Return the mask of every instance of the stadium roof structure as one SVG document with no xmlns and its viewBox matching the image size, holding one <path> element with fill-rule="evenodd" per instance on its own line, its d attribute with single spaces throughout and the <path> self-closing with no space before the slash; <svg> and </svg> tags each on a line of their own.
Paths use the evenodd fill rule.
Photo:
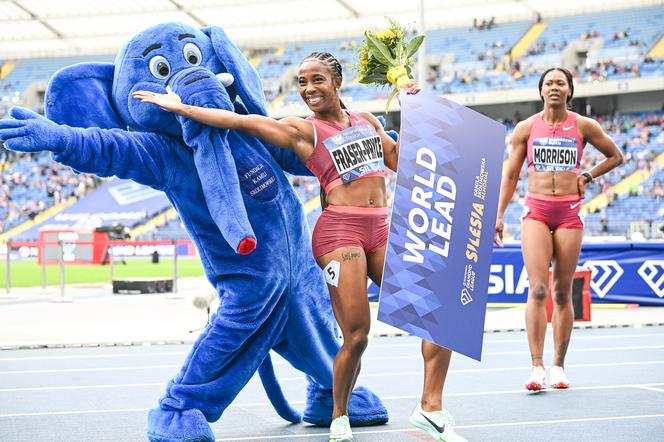
<svg viewBox="0 0 664 442">
<path fill-rule="evenodd" d="M 532 20 L 537 10 L 545 17 L 552 14 L 576 14 L 593 11 L 659 4 L 663 0 L 557 0 L 553 9 L 550 0 L 111 0 L 0 0 L 0 61 L 39 57 L 114 54 L 132 34 L 154 24 L 172 21 L 184 22 L 199 27 L 214 25 L 223 26 L 231 38 L 243 47 L 266 47 L 297 41 L 315 40 L 361 36 L 365 29 L 386 27 L 385 16 L 390 16 L 407 25 L 421 26 L 424 21 L 428 29 L 471 25 L 473 18 L 488 19 L 493 16 L 498 23 L 519 20 Z"/>
</svg>

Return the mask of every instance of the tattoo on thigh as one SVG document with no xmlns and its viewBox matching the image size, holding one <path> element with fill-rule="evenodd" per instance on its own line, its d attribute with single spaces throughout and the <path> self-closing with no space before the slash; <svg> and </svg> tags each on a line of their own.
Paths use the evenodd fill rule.
<svg viewBox="0 0 664 442">
<path fill-rule="evenodd" d="M 358 251 L 351 251 L 349 252 L 343 252 L 342 254 L 342 258 L 344 262 L 348 261 L 354 258 L 359 258 L 361 257 L 361 253 Z"/>
</svg>

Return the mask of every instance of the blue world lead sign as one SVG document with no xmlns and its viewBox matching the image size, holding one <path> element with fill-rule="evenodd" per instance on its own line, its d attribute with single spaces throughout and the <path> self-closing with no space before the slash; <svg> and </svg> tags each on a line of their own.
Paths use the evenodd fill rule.
<svg viewBox="0 0 664 442">
<path fill-rule="evenodd" d="M 430 93 L 402 96 L 399 167 L 379 304 L 378 319 L 405 331 L 477 360 L 481 359 L 482 344 L 491 260 L 506 130 L 503 125 L 459 104 Z"/>
</svg>

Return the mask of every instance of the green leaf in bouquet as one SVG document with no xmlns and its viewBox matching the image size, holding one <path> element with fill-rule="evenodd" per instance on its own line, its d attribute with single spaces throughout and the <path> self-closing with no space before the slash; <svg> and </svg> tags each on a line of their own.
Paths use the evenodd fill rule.
<svg viewBox="0 0 664 442">
<path fill-rule="evenodd" d="M 407 48 L 407 52 L 406 53 L 408 58 L 412 57 L 417 51 L 421 45 L 424 39 L 424 36 L 420 35 L 414 38 L 408 42 Z"/>
<path fill-rule="evenodd" d="M 368 42 L 369 51 L 370 55 L 370 60 L 374 60 L 376 64 L 383 66 L 391 66 L 390 60 L 386 58 L 382 53 L 372 42 Z"/>
<path fill-rule="evenodd" d="M 366 76 L 365 76 L 359 80 L 359 83 L 364 84 L 372 84 L 374 83 L 384 85 L 389 83 L 386 77 L 386 73 L 380 72 L 374 72 Z"/>
<path fill-rule="evenodd" d="M 396 63 L 389 49 L 385 44 L 375 37 L 369 32 L 365 32 L 365 36 L 371 53 L 374 57 L 386 65 L 391 67 Z"/>
</svg>

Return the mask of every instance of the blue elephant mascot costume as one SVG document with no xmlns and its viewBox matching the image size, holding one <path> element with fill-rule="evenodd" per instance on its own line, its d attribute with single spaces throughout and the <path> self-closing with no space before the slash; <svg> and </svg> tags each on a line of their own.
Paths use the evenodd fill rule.
<svg viewBox="0 0 664 442">
<path fill-rule="evenodd" d="M 46 96 L 47 119 L 21 107 L 10 110 L 11 118 L 0 120 L 0 137 L 8 149 L 27 152 L 51 150 L 54 160 L 85 173 L 130 179 L 164 192 L 180 216 L 198 250 L 207 277 L 218 293 L 221 302 L 208 327 L 201 333 L 178 374 L 168 383 L 166 393 L 148 415 L 148 437 L 156 441 L 214 441 L 214 435 L 208 423 L 217 420 L 257 370 L 271 402 L 281 417 L 292 422 L 303 420 L 319 425 L 330 425 L 332 413 L 332 362 L 340 346 L 323 276 L 313 258 L 302 206 L 282 170 L 305 174 L 303 165 L 290 152 L 279 150 L 243 133 L 208 127 L 131 98 L 132 91 L 147 90 L 163 93 L 168 85 L 188 104 L 226 109 L 241 113 L 266 114 L 261 81 L 244 56 L 219 27 L 196 29 L 183 24 L 171 23 L 150 27 L 133 37 L 118 54 L 114 63 L 82 63 L 60 70 L 50 81 Z M 274 350 L 308 377 L 307 405 L 302 416 L 288 404 L 276 379 L 268 352 Z M 363 387 L 356 387 L 351 398 L 349 413 L 352 426 L 385 423 L 389 416 L 378 396 Z"/>
</svg>

